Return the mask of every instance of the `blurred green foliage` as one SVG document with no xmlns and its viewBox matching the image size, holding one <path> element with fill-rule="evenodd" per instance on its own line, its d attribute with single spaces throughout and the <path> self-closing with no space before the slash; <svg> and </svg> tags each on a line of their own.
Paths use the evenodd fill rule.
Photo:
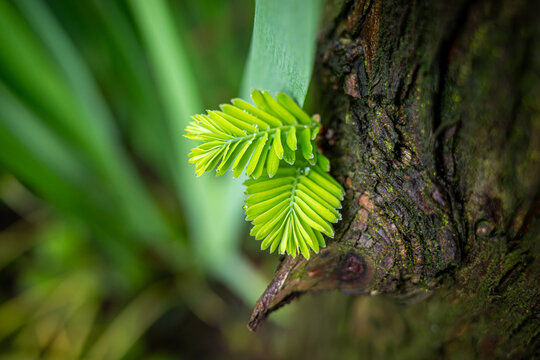
<svg viewBox="0 0 540 360">
<path fill-rule="evenodd" d="M 250 307 L 261 293 L 275 265 L 276 256 L 261 258 L 254 242 L 243 242 L 247 236 L 242 211 L 243 194 L 242 179 L 204 177 L 196 179 L 186 157 L 190 146 L 181 136 L 190 116 L 224 102 L 251 87 L 264 87 L 274 91 L 288 91 L 286 75 L 295 83 L 294 96 L 303 103 L 311 72 L 319 2 L 259 1 L 256 22 L 268 32 L 281 11 L 291 18 L 302 16 L 302 22 L 276 22 L 289 30 L 279 30 L 273 39 L 254 37 L 246 79 L 240 89 L 253 26 L 254 3 L 248 0 L 126 1 L 13 0 L 0 3 L 0 358 L 94 359 L 208 357 L 214 359 L 219 352 L 275 357 L 260 341 L 239 340 L 250 336 L 245 326 Z M 270 84 L 265 70 L 275 65 L 274 60 L 259 52 L 260 40 L 291 63 L 280 84 Z M 284 31 L 294 35 L 284 45 L 276 42 Z"/>
<path fill-rule="evenodd" d="M 248 88 L 264 88 L 272 94 L 276 92 L 284 92 L 293 98 L 298 104 L 303 105 L 311 76 L 319 23 L 321 15 L 322 0 L 297 1 L 297 0 L 281 1 L 259 1 L 255 10 L 255 23 L 250 51 L 243 81 L 242 97 L 247 99 L 249 95 Z"/>
</svg>

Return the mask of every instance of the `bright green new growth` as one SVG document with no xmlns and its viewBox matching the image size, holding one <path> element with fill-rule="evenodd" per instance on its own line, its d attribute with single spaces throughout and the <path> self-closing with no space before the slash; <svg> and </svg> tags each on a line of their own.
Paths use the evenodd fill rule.
<svg viewBox="0 0 540 360">
<path fill-rule="evenodd" d="M 267 91 L 252 90 L 251 96 L 256 107 L 240 99 L 233 99 L 231 104 L 221 105 L 221 111 L 208 111 L 206 115 L 195 115 L 186 130 L 188 138 L 204 142 L 190 152 L 190 162 L 195 164 L 197 177 L 217 167 L 217 176 L 223 175 L 229 168 L 233 168 L 233 176 L 237 177 L 246 169 L 246 174 L 252 178 L 246 181 L 246 220 L 252 221 L 253 227 L 250 233 L 258 240 L 262 240 L 261 249 L 270 248 L 270 253 L 278 249 L 280 253 L 287 253 L 294 257 L 300 253 L 308 260 L 310 256 L 310 248 L 316 252 L 325 245 L 323 234 L 329 237 L 334 235 L 332 224 L 342 219 L 339 211 L 344 193 L 343 187 L 329 175 L 329 161 L 324 155 L 316 151 L 315 139 L 320 129 L 318 121 L 310 117 L 287 95 L 280 93 L 275 100 Z"/>
<path fill-rule="evenodd" d="M 196 164 L 196 175 L 198 176 L 217 167 L 217 175 L 221 176 L 232 166 L 234 177 L 238 177 L 246 167 L 246 175 L 256 178 L 260 177 L 265 169 L 271 178 L 278 170 L 280 161 L 284 159 L 288 164 L 295 164 L 295 152 L 299 146 L 303 157 L 313 165 L 316 160 L 316 156 L 314 140 L 319 130 L 319 125 L 316 120 L 309 117 L 294 101 L 284 94 L 278 94 L 277 101 L 268 92 L 253 90 L 251 95 L 256 107 L 241 99 L 233 99 L 231 104 L 221 105 L 221 111 L 209 111 L 205 114 L 192 116 L 193 120 L 186 129 L 188 138 L 204 142 L 191 151 L 189 162 Z"/>
<path fill-rule="evenodd" d="M 343 196 L 343 189 L 329 174 L 323 171 L 319 165 L 302 167 L 288 165 L 280 168 L 274 178 L 265 177 L 260 179 L 246 180 L 248 198 L 244 207 L 247 215 L 246 219 L 252 221 L 253 227 L 250 233 L 258 240 L 262 240 L 261 249 L 270 248 L 270 253 L 278 249 L 280 253 L 286 252 L 295 257 L 300 251 L 307 260 L 310 256 L 309 247 L 316 252 L 325 245 L 323 234 L 333 238 L 334 232 L 331 224 L 340 220 L 341 216 L 337 209 L 341 208 L 340 201 Z"/>
</svg>

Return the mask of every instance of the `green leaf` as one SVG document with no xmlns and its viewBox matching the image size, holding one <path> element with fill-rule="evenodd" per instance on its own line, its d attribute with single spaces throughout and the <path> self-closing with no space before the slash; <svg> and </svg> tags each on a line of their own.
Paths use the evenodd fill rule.
<svg viewBox="0 0 540 360">
<path fill-rule="evenodd" d="M 296 129 L 297 128 L 293 127 L 289 129 L 288 129 L 286 137 L 286 142 L 289 148 L 294 151 L 297 150 L 297 146 Z"/>
<path fill-rule="evenodd" d="M 282 193 L 287 191 L 292 188 L 292 184 L 287 184 L 280 186 L 271 188 L 267 190 L 262 190 L 247 197 L 245 201 L 247 205 L 252 205 L 272 198 Z"/>
<path fill-rule="evenodd" d="M 252 157 L 249 165 L 246 171 L 246 175 L 251 176 L 255 169 L 261 157 L 262 152 L 268 138 L 268 134 L 266 134 L 257 141 L 255 150 Z M 264 162 L 264 159 L 263 161 L 260 162 Z"/>
<path fill-rule="evenodd" d="M 255 128 L 259 127 L 264 130 L 270 129 L 270 124 L 256 117 L 241 109 L 234 106 L 227 104 L 220 105 L 223 112 L 235 118 L 253 125 Z M 276 126 L 281 126 L 279 125 L 273 125 Z"/>
<path fill-rule="evenodd" d="M 267 173 L 270 178 L 272 178 L 276 173 L 279 167 L 279 161 L 280 161 L 275 151 L 270 151 L 267 162 Z"/>
<path fill-rule="evenodd" d="M 267 89 L 270 93 L 281 92 L 289 94 L 301 106 L 304 101 L 312 71 L 315 48 L 322 2 L 318 0 L 256 0 L 254 30 L 243 82 L 242 97 L 247 98 L 249 89 L 254 88 Z"/>
<path fill-rule="evenodd" d="M 283 106 L 283 107 L 297 118 L 299 119 L 302 124 L 311 124 L 314 120 L 308 116 L 289 96 L 283 93 L 278 93 L 277 96 L 278 103 Z"/>
<path fill-rule="evenodd" d="M 241 175 L 246 165 L 250 159 L 257 146 L 258 143 L 261 139 L 266 142 L 267 134 L 265 134 L 266 136 L 261 138 L 257 141 L 250 140 L 248 143 L 249 145 L 246 150 L 242 154 L 238 156 L 237 160 L 239 160 L 235 167 L 233 164 L 233 177 L 237 177 Z M 250 166 L 253 165 L 251 161 Z"/>
<path fill-rule="evenodd" d="M 287 164 L 292 165 L 295 163 L 296 159 L 295 151 L 291 150 L 289 146 L 285 146 L 283 147 L 284 151 L 284 159 Z M 282 140 L 281 138 L 282 143 L 286 143 L 287 134 L 283 132 L 282 133 Z"/>
<path fill-rule="evenodd" d="M 284 153 L 283 147 L 281 141 L 281 129 L 277 129 L 275 134 L 274 135 L 274 139 L 273 143 L 272 148 L 275 152 L 279 159 L 283 159 L 283 151 Z"/>
<path fill-rule="evenodd" d="M 341 206 L 339 200 L 332 205 L 308 188 L 305 184 L 313 181 L 309 179 L 310 175 L 315 172 L 314 167 L 304 163 L 291 166 L 285 165 L 279 168 L 274 178 L 266 177 L 256 180 L 251 179 L 246 182 L 248 197 L 245 202 L 246 220 L 252 221 L 253 227 L 250 233 L 258 240 L 262 240 L 261 249 L 266 249 L 270 246 L 270 253 L 278 248 L 281 253 L 285 252 L 294 257 L 300 253 L 308 260 L 310 256 L 310 249 L 316 252 L 325 245 L 321 232 L 332 238 L 334 231 L 331 225 L 342 217 L 337 210 Z M 319 187 L 318 191 L 327 191 L 326 187 Z M 333 192 L 335 184 L 331 183 Z M 332 193 L 328 192 L 335 201 Z"/>
<path fill-rule="evenodd" d="M 301 129 L 299 138 L 301 145 L 302 149 L 302 153 L 305 159 L 309 160 L 314 158 L 313 149 L 313 145 L 312 147 L 310 136 L 311 138 L 310 129 L 307 127 L 303 129 Z"/>
<path fill-rule="evenodd" d="M 340 209 L 340 198 L 336 197 L 331 193 L 327 190 L 311 180 L 309 177 L 306 177 L 301 180 L 299 188 L 303 190 L 313 192 L 313 194 L 317 196 L 327 203 L 336 208 Z"/>
<path fill-rule="evenodd" d="M 263 174 L 265 168 L 264 166 L 266 163 L 267 157 L 270 150 L 269 146 L 264 146 L 260 157 L 260 161 L 258 161 L 258 163 L 252 175 L 252 178 L 257 179 Z"/>
<path fill-rule="evenodd" d="M 272 112 L 274 112 L 279 118 L 283 119 L 283 122 L 289 125 L 296 124 L 299 122 L 296 118 L 278 103 L 267 91 L 263 91 L 263 95 L 264 99 L 270 108 Z"/>
<path fill-rule="evenodd" d="M 318 154 L 318 157 L 317 162 L 319 166 L 323 171 L 328 172 L 330 169 L 330 162 L 328 158 L 322 154 Z"/>
<path fill-rule="evenodd" d="M 308 174 L 308 179 L 311 179 L 315 183 L 319 185 L 323 188 L 329 192 L 338 199 L 342 200 L 344 195 L 344 190 L 339 183 L 333 179 L 330 175 L 324 172 L 317 167 L 314 167 L 312 171 Z"/>
<path fill-rule="evenodd" d="M 239 99 L 232 100 L 241 107 L 228 104 L 220 105 L 223 112 L 215 111 L 208 111 L 207 115 L 202 114 L 192 116 L 193 121 L 186 127 L 186 137 L 192 140 L 204 142 L 189 153 L 190 162 L 196 164 L 196 172 L 197 176 L 218 166 L 217 174 L 222 176 L 232 165 L 234 177 L 238 177 L 248 165 L 246 171 L 247 176 L 254 174 L 258 177 L 262 175 L 265 166 L 270 177 L 274 175 L 280 166 L 280 162 L 285 156 L 285 161 L 290 164 L 294 163 L 295 155 L 290 152 L 297 149 L 297 143 L 300 143 L 303 156 L 307 159 L 316 160 L 311 141 L 311 133 L 318 124 L 314 121 L 303 125 L 298 117 L 309 118 L 296 104 L 296 115 L 292 115 L 266 92 L 255 90 L 251 93 L 258 106 L 253 106 Z M 282 143 L 282 134 L 286 134 L 286 147 Z M 283 94 L 282 99 L 287 97 L 289 104 L 294 102 Z M 288 146 L 291 151 L 285 149 Z"/>
<path fill-rule="evenodd" d="M 257 117 L 261 119 L 272 126 L 281 126 L 282 124 L 280 120 L 272 115 L 263 110 L 258 108 L 243 100 L 238 98 L 231 101 L 235 106 L 252 114 Z"/>
</svg>

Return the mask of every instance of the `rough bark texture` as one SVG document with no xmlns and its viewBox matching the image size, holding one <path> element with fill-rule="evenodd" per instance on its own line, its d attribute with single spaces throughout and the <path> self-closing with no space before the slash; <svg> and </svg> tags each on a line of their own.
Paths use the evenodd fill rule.
<svg viewBox="0 0 540 360">
<path fill-rule="evenodd" d="M 408 329 L 400 354 L 418 354 L 422 357 L 496 357 L 526 358 L 539 352 L 540 211 L 540 10 L 537 1 L 518 0 L 514 1 L 334 1 L 327 2 L 317 58 L 315 80 L 318 85 L 318 107 L 326 127 L 320 145 L 332 160 L 333 174 L 347 190 L 342 221 L 338 226 L 336 238 L 312 260 L 285 258 L 279 267 L 276 276 L 254 310 L 249 326 L 254 330 L 268 314 L 300 294 L 335 288 L 350 293 L 369 295 L 383 294 L 405 300 L 409 305 L 398 310 Z M 396 316 L 390 311 L 381 318 Z"/>
</svg>

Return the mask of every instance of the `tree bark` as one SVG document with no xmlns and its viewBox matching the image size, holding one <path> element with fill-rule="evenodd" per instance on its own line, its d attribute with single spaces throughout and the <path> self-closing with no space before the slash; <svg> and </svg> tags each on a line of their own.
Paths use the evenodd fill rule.
<svg viewBox="0 0 540 360">
<path fill-rule="evenodd" d="M 540 326 L 539 256 L 540 208 L 540 27 L 538 2 L 530 0 L 422 1 L 351 1 L 329 0 L 319 41 L 315 75 L 317 107 L 325 125 L 320 145 L 333 164 L 332 174 L 346 189 L 342 221 L 337 225 L 335 238 L 311 260 L 284 258 L 272 282 L 255 307 L 249 326 L 255 330 L 268 314 L 303 293 L 331 289 L 362 295 L 384 294 L 408 302 L 406 308 L 398 309 L 410 328 L 402 354 L 424 347 L 426 357 L 499 357 L 522 358 L 538 354 Z M 397 314 L 385 314 L 388 320 Z"/>
</svg>

